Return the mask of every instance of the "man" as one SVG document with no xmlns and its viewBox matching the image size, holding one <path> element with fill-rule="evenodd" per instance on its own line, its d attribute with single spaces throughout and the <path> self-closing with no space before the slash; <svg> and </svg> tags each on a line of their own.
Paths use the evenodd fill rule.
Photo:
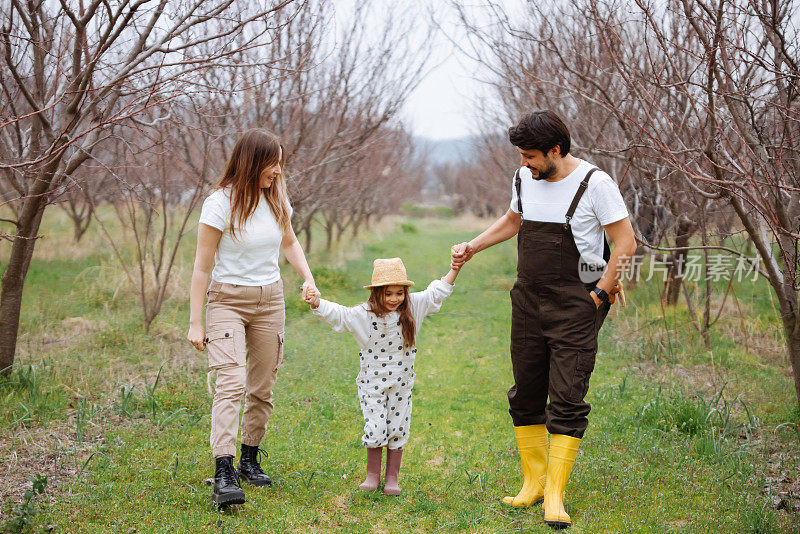
<svg viewBox="0 0 800 534">
<path fill-rule="evenodd" d="M 597 350 L 597 334 L 618 291 L 618 279 L 636 249 L 634 234 L 620 190 L 611 177 L 587 162 L 570 155 L 570 133 L 560 118 L 552 111 L 539 111 L 527 115 L 508 131 L 509 139 L 521 156 L 521 167 L 515 175 L 510 210 L 472 241 L 452 246 L 452 261 L 459 267 L 476 253 L 518 234 L 518 277 L 510 293 L 512 305 L 511 356 L 515 384 L 509 389 L 508 398 L 524 475 L 523 487 L 516 496 L 503 498 L 506 503 L 519 508 L 543 501 L 544 521 L 553 528 L 567 528 L 572 522 L 561 501 L 587 424 L 590 405 L 584 401 Z M 610 254 L 604 231 L 615 246 Z"/>
</svg>

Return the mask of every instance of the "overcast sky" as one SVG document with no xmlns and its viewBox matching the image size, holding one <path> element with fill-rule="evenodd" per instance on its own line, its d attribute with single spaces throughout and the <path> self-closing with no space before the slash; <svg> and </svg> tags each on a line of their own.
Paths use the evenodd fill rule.
<svg viewBox="0 0 800 534">
<path fill-rule="evenodd" d="M 464 137 L 476 133 L 478 121 L 472 110 L 474 101 L 485 89 L 474 77 L 474 69 L 469 69 L 469 60 L 458 53 L 444 36 L 439 35 L 434 49 L 438 51 L 432 70 L 422 81 L 403 107 L 402 118 L 411 132 L 416 135 L 438 140 Z"/>
<path fill-rule="evenodd" d="M 478 119 L 472 111 L 476 99 L 482 94 L 486 94 L 485 88 L 475 77 L 477 66 L 468 57 L 453 46 L 447 34 L 451 37 L 459 33 L 452 11 L 441 1 L 433 0 L 413 0 L 421 6 L 417 12 L 420 19 L 418 27 L 426 27 L 430 22 L 430 13 L 435 14 L 437 24 L 443 28 L 434 32 L 430 71 L 407 101 L 403 109 L 401 118 L 413 134 L 437 140 L 460 138 L 477 133 Z"/>
<path fill-rule="evenodd" d="M 480 133 L 481 121 L 474 110 L 476 101 L 491 98 L 487 88 L 475 77 L 481 74 L 481 67 L 453 45 L 451 39 L 463 42 L 464 36 L 454 11 L 446 0 L 408 0 L 400 5 L 394 0 L 369 0 L 369 16 L 375 19 L 368 25 L 379 29 L 385 22 L 382 17 L 397 15 L 399 7 L 403 17 L 415 17 L 414 27 L 418 28 L 420 42 L 426 38 L 426 30 L 433 24 L 437 27 L 433 35 L 428 73 L 408 99 L 399 117 L 413 134 L 436 140 L 460 138 Z M 353 0 L 336 0 L 335 18 L 341 27 L 347 28 Z M 492 0 L 503 5 L 508 12 L 517 13 L 526 0 Z M 485 0 L 470 0 L 468 9 L 485 16 Z M 492 20 L 483 20 L 484 24 L 491 24 Z"/>
<path fill-rule="evenodd" d="M 455 14 L 444 0 L 409 0 L 409 4 L 419 6 L 415 11 L 420 18 L 418 26 L 422 28 L 428 25 L 433 11 L 437 25 L 443 29 L 436 31 L 434 37 L 432 65 L 436 65 L 411 96 L 403 109 L 402 118 L 413 134 L 438 140 L 458 138 L 481 133 L 481 119 L 473 112 L 477 100 L 484 101 L 492 96 L 486 86 L 478 81 L 475 76 L 485 75 L 479 65 L 453 46 L 448 36 L 455 36 L 456 42 L 464 42 L 463 32 L 458 25 Z M 497 4 L 501 4 L 506 12 L 515 16 L 521 16 L 527 0 L 492 0 Z M 471 0 L 462 3 L 475 13 L 483 25 L 493 24 L 492 20 L 480 19 L 490 13 L 483 8 L 485 0 Z"/>
</svg>

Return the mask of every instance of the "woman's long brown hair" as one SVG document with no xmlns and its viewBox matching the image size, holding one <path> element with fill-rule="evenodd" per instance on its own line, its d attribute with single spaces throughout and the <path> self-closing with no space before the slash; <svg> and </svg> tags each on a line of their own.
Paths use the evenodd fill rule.
<svg viewBox="0 0 800 534">
<path fill-rule="evenodd" d="M 285 162 L 284 151 L 277 136 L 263 129 L 250 129 L 239 138 L 234 146 L 223 174 L 217 185 L 218 189 L 230 186 L 231 214 L 230 224 L 232 237 L 235 237 L 236 229 L 241 229 L 254 212 L 259 202 L 262 191 L 260 187 L 260 175 L 278 162 L 283 170 Z M 273 180 L 271 186 L 263 193 L 282 233 L 289 227 L 290 221 L 288 197 L 283 172 Z"/>
<path fill-rule="evenodd" d="M 408 287 L 403 285 L 404 296 L 404 300 L 397 309 L 401 325 L 404 342 L 407 347 L 413 347 L 415 344 L 415 336 L 416 334 L 415 321 L 410 308 Z M 385 286 L 372 287 L 367 303 L 372 313 L 381 318 L 391 312 L 385 305 Z"/>
</svg>

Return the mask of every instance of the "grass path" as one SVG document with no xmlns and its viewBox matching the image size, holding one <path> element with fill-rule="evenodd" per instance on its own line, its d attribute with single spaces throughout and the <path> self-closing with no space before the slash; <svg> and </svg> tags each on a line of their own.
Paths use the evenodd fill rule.
<svg viewBox="0 0 800 534">
<path fill-rule="evenodd" d="M 83 417 L 101 438 L 75 460 L 77 474 L 36 517 L 37 523 L 71 532 L 551 532 L 541 521 L 541 507 L 512 511 L 500 502 L 503 495 L 515 493 L 522 479 L 505 395 L 512 382 L 508 349 L 510 310 L 508 291 L 513 283 L 516 258 L 514 243 L 505 243 L 477 256 L 460 274 L 455 291 L 438 314 L 428 318 L 419 337 L 412 431 L 401 473 L 402 497 L 395 498 L 357 491 L 365 466 L 365 452 L 358 444 L 362 422 L 354 382 L 358 370 L 357 345 L 349 334 L 336 334 L 309 313 L 297 294 L 287 294 L 286 356 L 275 391 L 275 409 L 263 446 L 271 455 L 265 467 L 275 483 L 268 489 L 247 489 L 248 504 L 223 514 L 209 507 L 210 488 L 203 481 L 214 472 L 207 444 L 210 406 L 201 359 L 187 350 L 151 354 L 159 348 L 107 316 L 109 330 L 121 332 L 122 340 L 104 339 L 104 349 L 95 350 L 96 338 L 72 349 L 94 363 L 99 376 L 115 365 L 137 365 L 137 351 L 146 351 L 139 373 L 145 383 L 126 399 L 124 385 L 107 383 L 108 394 L 94 404 L 74 405 L 67 395 L 54 394 L 52 402 L 72 424 Z M 627 325 L 636 308 L 613 310 L 601 334 L 600 351 L 588 398 L 594 409 L 568 491 L 569 511 L 574 521 L 573 532 L 800 532 L 798 519 L 775 510 L 769 495 L 762 494 L 770 439 L 797 440 L 759 427 L 794 417 L 781 412 L 770 416 L 763 398 L 750 414 L 734 401 L 695 396 L 665 379 L 674 367 L 668 362 L 653 370 L 652 360 L 643 360 L 635 338 L 624 342 L 612 337 L 615 326 Z M 418 290 L 447 271 L 449 245 L 473 236 L 446 221 L 428 221 L 385 235 L 339 269 L 313 262 L 323 296 L 349 306 L 364 300 L 373 257 L 401 256 Z M 790 388 L 783 370 L 731 356 L 735 388 L 757 399 L 764 384 L 782 391 Z M 162 315 L 160 330 L 183 334 L 186 303 Z M 25 391 L 8 387 L 0 392 L 8 412 Z M 798 469 L 797 454 L 788 457 L 784 470 Z M 286 288 L 299 286 L 293 273 L 285 272 Z M 14 428 L 11 414 L 0 420 L 3 431 Z M 648 298 L 644 288 L 629 295 L 633 300 Z M 156 373 L 165 360 L 165 369 L 154 388 Z M 97 317 L 108 313 L 94 307 Z"/>
</svg>

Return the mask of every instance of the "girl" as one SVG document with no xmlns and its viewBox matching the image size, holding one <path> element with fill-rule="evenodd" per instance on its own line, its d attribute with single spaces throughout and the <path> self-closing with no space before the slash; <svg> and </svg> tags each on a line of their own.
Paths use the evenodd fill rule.
<svg viewBox="0 0 800 534">
<path fill-rule="evenodd" d="M 280 249 L 304 280 L 304 292 L 314 287 L 314 280 L 301 247 L 291 226 L 291 209 L 282 172 L 284 164 L 283 150 L 277 137 L 263 129 L 248 130 L 236 143 L 216 190 L 204 202 L 199 222 L 197 252 L 192 276 L 190 299 L 190 325 L 187 337 L 197 350 L 208 348 L 208 368 L 217 375 L 212 411 L 210 443 L 216 464 L 212 502 L 219 506 L 245 503 L 245 496 L 233 467 L 239 423 L 240 398 L 246 392 L 245 406 L 242 418 L 241 454 L 238 473 L 242 480 L 259 487 L 272 483 L 256 459 L 272 408 L 272 391 L 283 356 L 285 311 L 278 259 Z M 206 287 L 208 298 L 205 329 L 201 320 Z M 209 273 L 212 280 L 208 287 Z"/>
<path fill-rule="evenodd" d="M 406 270 L 400 258 L 375 259 L 371 285 L 363 287 L 372 291 L 367 302 L 349 308 L 321 299 L 317 289 L 309 290 L 303 299 L 310 304 L 313 313 L 329 324 L 338 332 L 351 331 L 360 347 L 360 372 L 357 378 L 358 393 L 365 423 L 362 441 L 367 448 L 367 477 L 358 488 L 373 492 L 379 486 L 383 446 L 387 448 L 384 494 L 399 495 L 398 477 L 403 449 L 409 437 L 414 379 L 415 341 L 424 318 L 439 310 L 445 299 L 451 294 L 458 271 L 452 268 L 442 279 L 432 281 L 426 290 L 410 294 L 407 288 L 415 284 L 407 279 Z"/>
</svg>

